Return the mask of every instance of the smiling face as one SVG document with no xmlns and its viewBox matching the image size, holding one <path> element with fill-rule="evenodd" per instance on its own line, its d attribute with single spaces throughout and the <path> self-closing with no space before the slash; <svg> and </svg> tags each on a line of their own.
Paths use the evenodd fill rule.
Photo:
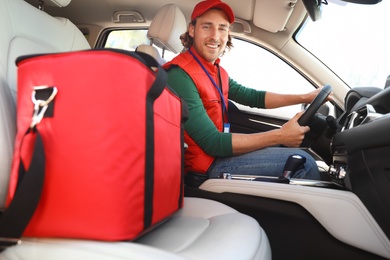
<svg viewBox="0 0 390 260">
<path fill-rule="evenodd" d="M 190 24 L 189 31 L 189 35 L 195 40 L 193 45 L 198 54 L 210 63 L 214 64 L 215 60 L 221 56 L 226 48 L 226 44 L 228 40 L 230 24 L 226 15 L 222 10 L 214 9 L 210 9 L 202 15 L 197 18 L 195 25 Z"/>
</svg>

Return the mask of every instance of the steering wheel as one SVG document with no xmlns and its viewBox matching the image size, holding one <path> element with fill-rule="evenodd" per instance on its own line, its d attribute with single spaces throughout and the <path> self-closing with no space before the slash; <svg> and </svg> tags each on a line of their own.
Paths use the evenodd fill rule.
<svg viewBox="0 0 390 260">
<path fill-rule="evenodd" d="M 298 124 L 302 126 L 306 126 L 313 119 L 314 115 L 316 112 L 321 106 L 331 92 L 333 88 L 329 85 L 325 85 L 318 94 L 315 98 L 306 109 L 304 113 L 302 115 L 298 120 Z"/>
</svg>

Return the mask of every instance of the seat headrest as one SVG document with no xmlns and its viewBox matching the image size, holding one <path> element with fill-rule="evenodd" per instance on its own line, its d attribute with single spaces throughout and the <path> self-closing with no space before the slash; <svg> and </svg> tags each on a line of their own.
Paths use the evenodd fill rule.
<svg viewBox="0 0 390 260">
<path fill-rule="evenodd" d="M 177 6 L 173 4 L 168 4 L 159 9 L 159 10 L 152 21 L 148 30 L 148 37 L 152 42 L 154 44 L 159 47 L 176 53 L 180 52 L 183 48 L 180 39 L 181 34 L 185 33 L 187 26 L 185 16 Z"/>
<path fill-rule="evenodd" d="M 72 1 L 70 0 L 47 0 L 44 2 L 45 4 L 46 5 L 58 7 L 65 7 Z"/>
<path fill-rule="evenodd" d="M 137 53 L 138 52 L 142 52 L 147 54 L 151 56 L 161 65 L 165 63 L 165 60 L 161 58 L 159 53 L 157 49 L 154 47 L 150 45 L 144 44 L 140 45 L 136 48 Z"/>
</svg>

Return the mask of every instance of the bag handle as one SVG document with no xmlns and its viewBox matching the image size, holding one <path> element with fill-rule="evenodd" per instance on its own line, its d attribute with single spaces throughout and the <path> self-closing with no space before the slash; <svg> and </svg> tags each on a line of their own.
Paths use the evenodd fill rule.
<svg viewBox="0 0 390 260">
<path fill-rule="evenodd" d="M 167 74 L 166 72 L 156 60 L 151 56 L 147 54 L 140 52 L 130 52 L 130 54 L 145 64 L 146 66 L 155 71 L 156 77 L 156 78 L 151 87 L 149 92 L 148 93 L 148 97 L 153 99 L 154 100 L 160 95 L 165 88 L 166 87 L 167 79 Z M 157 69 L 155 70 L 152 69 L 153 67 Z"/>
<path fill-rule="evenodd" d="M 147 54 L 139 52 L 132 52 L 131 55 L 138 59 L 151 69 L 155 67 L 156 78 L 152 85 L 147 94 L 146 111 L 146 118 L 147 116 L 146 125 L 146 149 L 145 172 L 144 213 L 144 229 L 146 229 L 152 225 L 153 207 L 154 176 L 154 120 L 147 120 L 149 119 L 153 119 L 153 103 L 163 91 L 165 89 L 167 80 L 167 73 L 158 63 L 153 57 Z"/>
</svg>

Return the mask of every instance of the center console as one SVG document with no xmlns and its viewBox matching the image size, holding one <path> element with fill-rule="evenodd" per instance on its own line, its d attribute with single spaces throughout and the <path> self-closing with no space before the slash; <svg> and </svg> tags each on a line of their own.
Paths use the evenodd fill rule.
<svg viewBox="0 0 390 260">
<path fill-rule="evenodd" d="M 336 239 L 354 247 L 390 259 L 390 133 L 390 88 L 364 100 L 354 92 L 350 96 L 359 100 L 358 106 L 347 97 L 346 103 L 348 107 L 345 114 L 341 116 L 334 128 L 330 145 L 331 159 L 327 162 L 330 166 L 322 167 L 321 172 L 325 178 L 320 181 L 314 180 L 296 179 L 285 173 L 287 169 L 277 177 L 237 175 L 223 172 L 218 179 L 202 180 L 199 190 L 215 194 L 224 194 L 228 197 L 233 195 L 240 195 L 240 204 L 258 197 L 254 202 L 266 205 L 258 216 L 261 222 L 265 214 L 272 210 L 277 212 L 268 219 L 275 219 L 274 225 L 285 213 L 285 204 L 280 208 L 276 206 L 278 202 L 286 202 L 301 206 L 312 216 Z M 289 215 L 290 221 L 294 215 Z"/>
</svg>

